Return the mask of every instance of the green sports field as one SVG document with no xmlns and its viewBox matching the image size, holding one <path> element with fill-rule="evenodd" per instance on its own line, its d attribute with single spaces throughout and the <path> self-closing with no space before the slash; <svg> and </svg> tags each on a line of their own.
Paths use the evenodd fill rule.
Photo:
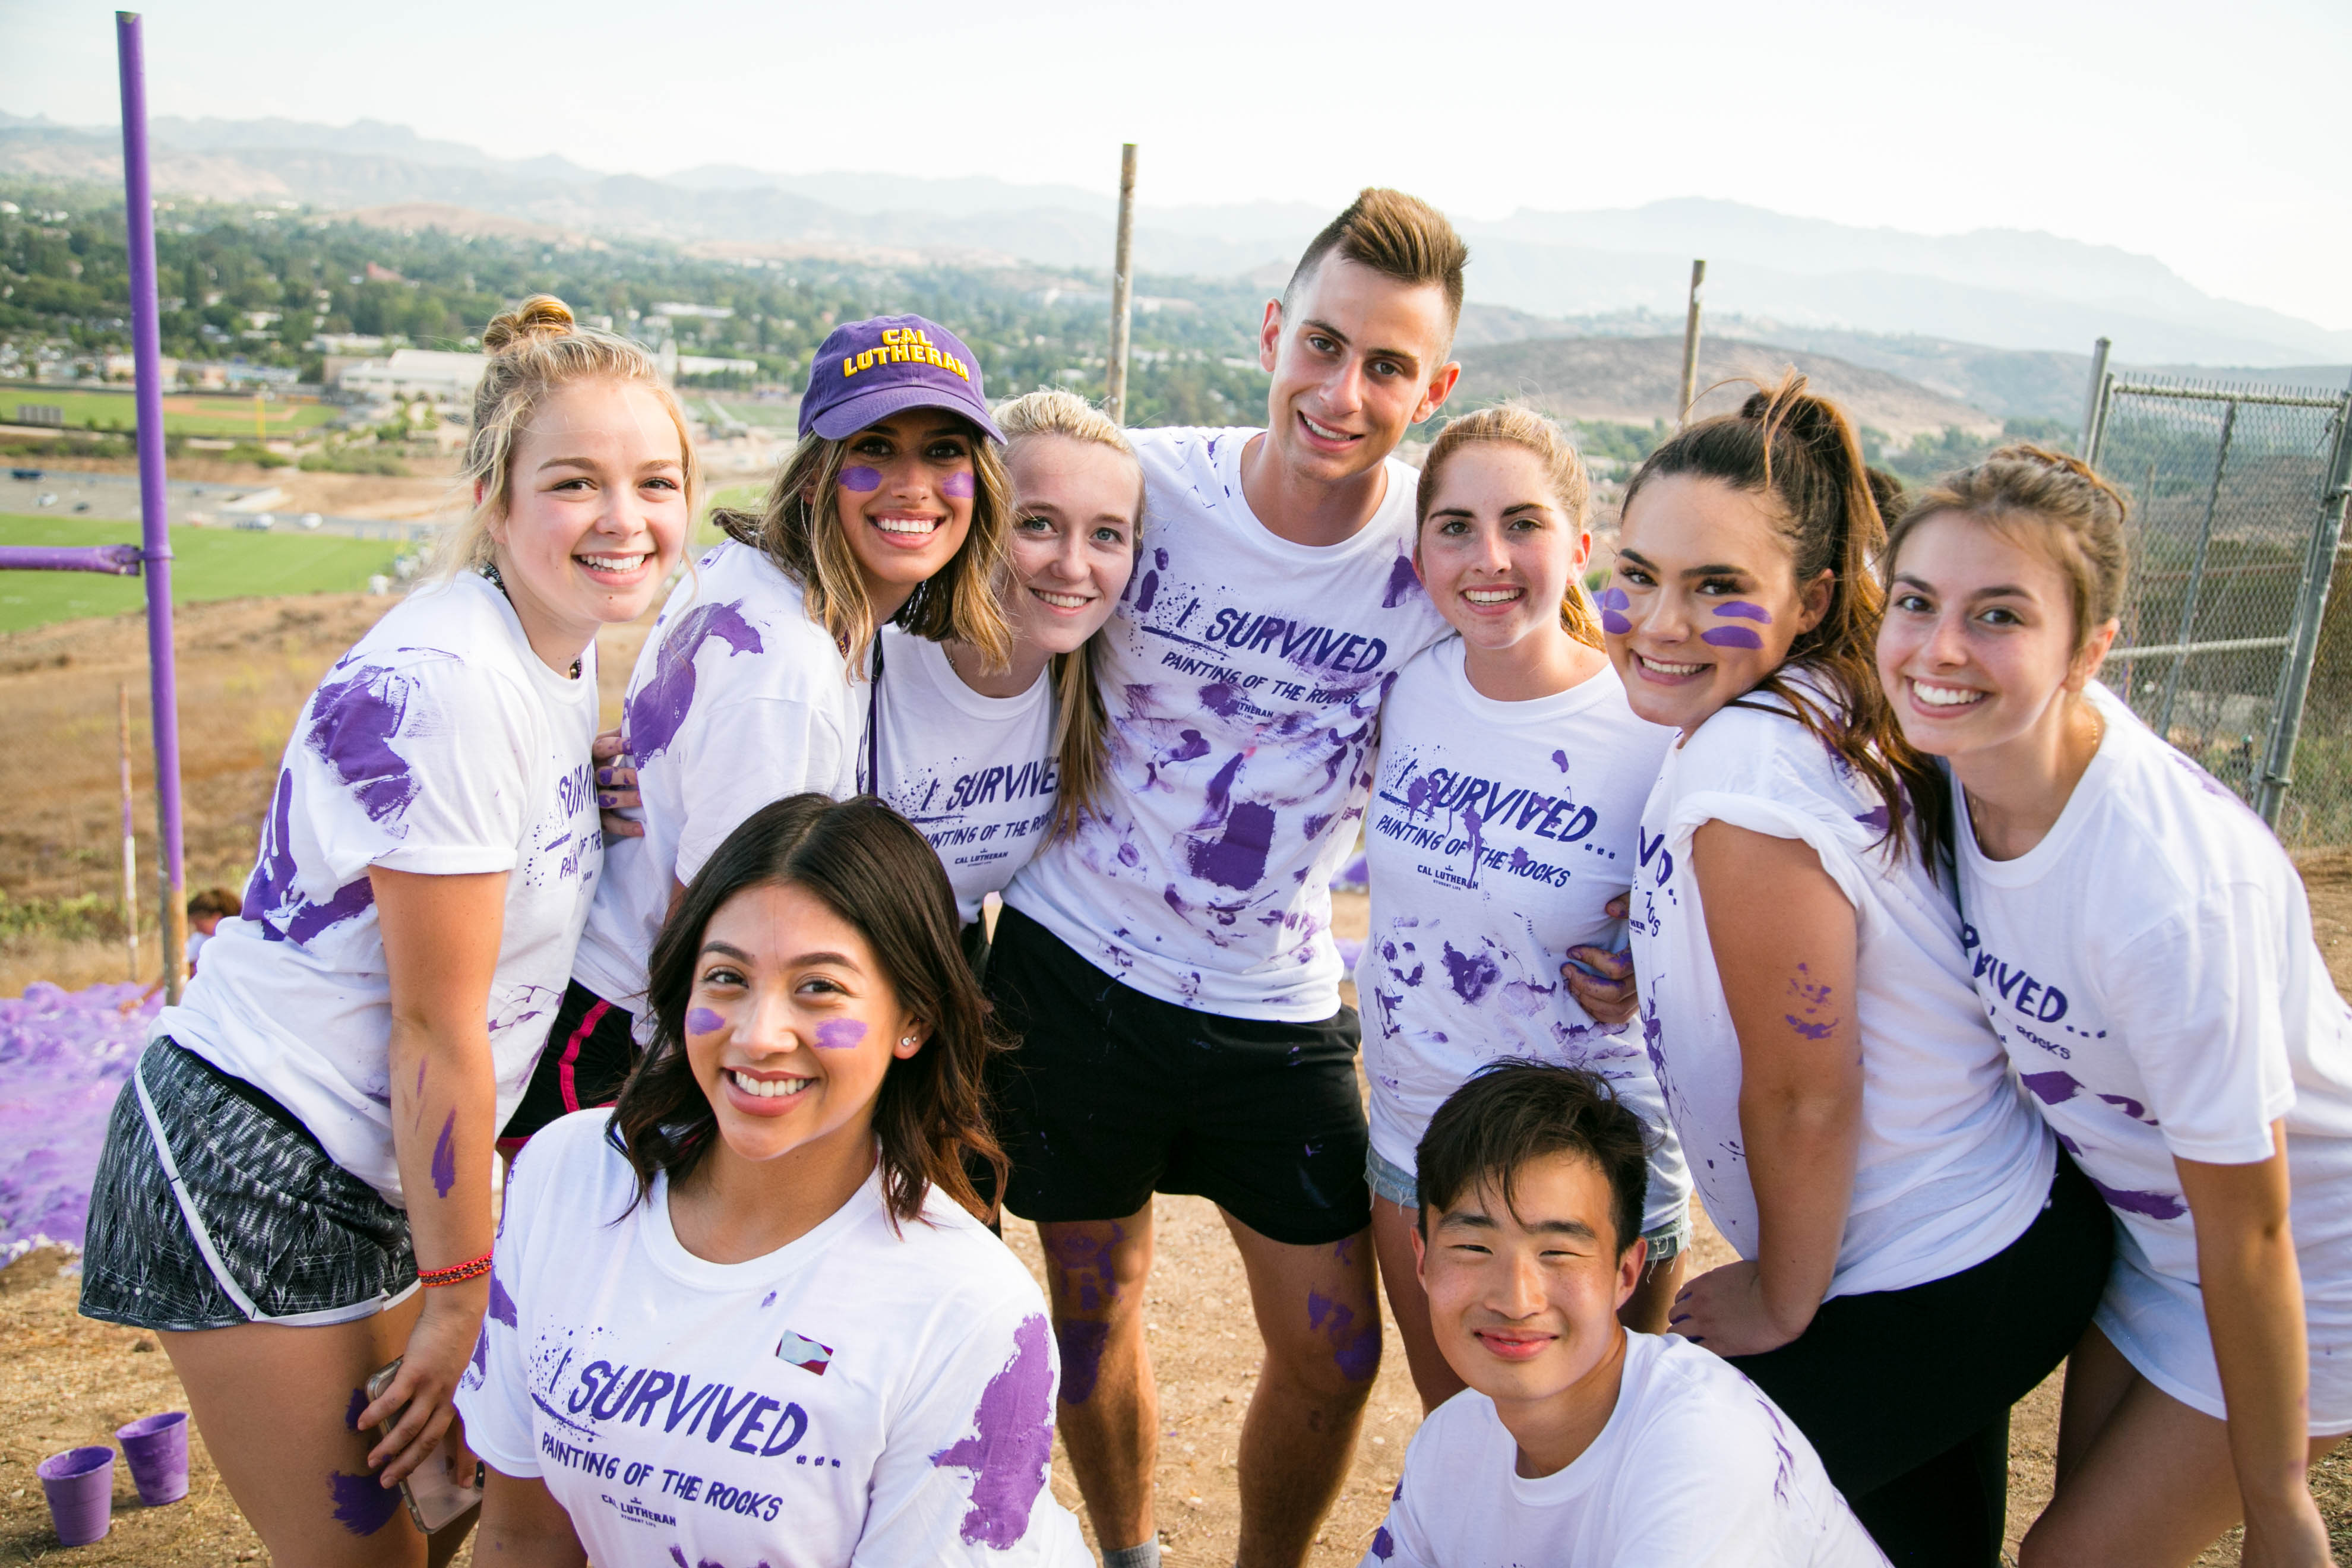
<svg viewBox="0 0 2352 1568">
<path fill-rule="evenodd" d="M 287 536 L 216 528 L 175 528 L 172 530 L 173 600 L 178 603 L 244 597 L 364 590 L 371 574 L 390 573 L 392 561 L 403 547 L 391 542 L 312 536 Z M 0 631 L 17 631 L 54 622 L 137 611 L 145 602 L 142 579 L 75 572 L 0 572 Z M 0 514 L 0 546 L 91 546 L 139 542 L 137 524 Z"/>
<path fill-rule="evenodd" d="M 133 430 L 137 422 L 131 392 L 100 391 L 0 383 L 0 423 L 16 423 L 19 405 L 57 406 L 68 428 Z M 171 394 L 163 399 L 165 431 L 173 435 L 253 439 L 256 433 L 254 400 L 249 396 Z M 326 404 L 270 401 L 262 405 L 268 437 L 276 438 L 290 437 L 331 421 L 339 410 Z"/>
</svg>

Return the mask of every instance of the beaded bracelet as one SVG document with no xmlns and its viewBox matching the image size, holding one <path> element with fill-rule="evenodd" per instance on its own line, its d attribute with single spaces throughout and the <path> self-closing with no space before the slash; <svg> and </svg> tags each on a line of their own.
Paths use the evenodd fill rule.
<svg viewBox="0 0 2352 1568">
<path fill-rule="evenodd" d="M 420 1284 L 425 1288 L 451 1286 L 477 1278 L 488 1271 L 492 1266 L 494 1254 L 487 1252 L 475 1258 L 443 1268 L 419 1270 L 417 1276 Z"/>
</svg>

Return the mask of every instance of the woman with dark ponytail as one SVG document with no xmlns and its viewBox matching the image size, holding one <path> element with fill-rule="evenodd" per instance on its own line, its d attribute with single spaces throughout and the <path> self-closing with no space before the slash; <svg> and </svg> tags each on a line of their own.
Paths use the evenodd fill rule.
<svg viewBox="0 0 2352 1568">
<path fill-rule="evenodd" d="M 1733 414 L 1697 422 L 1652 454 L 1628 488 L 1614 578 L 1599 595 L 1609 647 L 1636 713 L 1680 731 L 1643 812 L 1632 927 L 1646 1040 L 1694 1180 L 1740 1260 L 1692 1280 L 1671 1311 L 1675 1331 L 1731 1360 L 1793 1418 L 1894 1563 L 1992 1565 L 2003 1542 L 2008 1408 L 2064 1358 L 2098 1300 L 2113 1238 L 2104 1206 L 2017 1096 L 2002 1047 L 1974 1002 L 1948 872 L 1948 797 L 1940 773 L 1906 743 L 1877 684 L 1874 645 L 1885 602 L 1874 574 L 1886 482 L 1869 472 L 1845 416 L 1792 374 Z"/>
</svg>

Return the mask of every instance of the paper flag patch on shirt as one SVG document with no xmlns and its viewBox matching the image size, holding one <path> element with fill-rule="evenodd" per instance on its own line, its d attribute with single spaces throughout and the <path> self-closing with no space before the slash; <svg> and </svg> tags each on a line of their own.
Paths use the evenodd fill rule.
<svg viewBox="0 0 2352 1568">
<path fill-rule="evenodd" d="M 777 1357 L 817 1375 L 823 1375 L 826 1370 L 833 1353 L 832 1348 L 787 1330 L 775 1351 Z"/>
</svg>

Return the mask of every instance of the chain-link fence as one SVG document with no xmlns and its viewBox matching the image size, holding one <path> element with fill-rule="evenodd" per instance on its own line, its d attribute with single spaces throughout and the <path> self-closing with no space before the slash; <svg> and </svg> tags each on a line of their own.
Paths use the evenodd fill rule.
<svg viewBox="0 0 2352 1568">
<path fill-rule="evenodd" d="M 2352 605 L 2327 591 L 2341 543 L 2347 463 L 2352 463 L 2352 395 L 2315 395 L 2306 390 L 2130 380 L 2105 376 L 2093 414 L 2089 459 L 2132 499 L 2130 587 L 2106 678 L 2145 720 L 2260 811 L 2292 847 L 2352 843 Z"/>
</svg>

